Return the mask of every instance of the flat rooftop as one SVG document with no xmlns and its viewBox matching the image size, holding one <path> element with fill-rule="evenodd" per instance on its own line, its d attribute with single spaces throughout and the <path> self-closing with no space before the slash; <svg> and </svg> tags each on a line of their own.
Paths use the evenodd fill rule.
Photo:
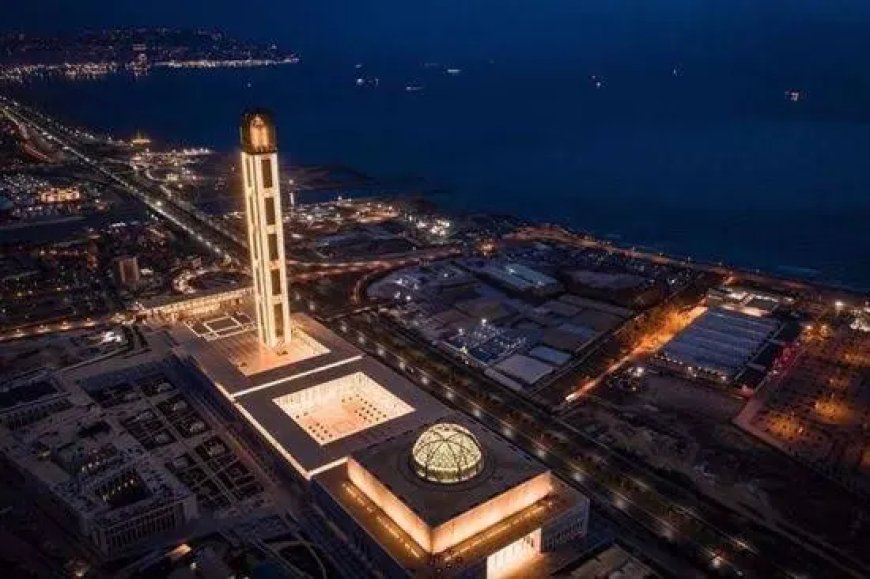
<svg viewBox="0 0 870 579">
<path fill-rule="evenodd" d="M 410 413 L 415 409 L 393 394 L 361 370 L 311 387 L 280 396 L 272 400 L 304 430 L 322 446 Z"/>
<path fill-rule="evenodd" d="M 549 496 L 487 528 L 475 535 L 440 553 L 433 555 L 428 553 L 404 530 L 349 480 L 346 464 L 316 476 L 315 480 L 354 521 L 366 533 L 413 577 L 441 577 L 458 575 L 469 567 L 556 518 L 579 502 L 588 500 L 577 491 L 553 476 L 553 491 Z M 531 560 L 516 572 L 512 577 L 546 576 L 548 572 L 546 555 Z M 447 492 L 449 502 L 460 499 L 462 492 Z"/>
<path fill-rule="evenodd" d="M 519 290 L 525 290 L 556 287 L 560 285 L 558 281 L 551 277 L 518 263 L 509 262 L 507 263 L 490 263 L 483 267 L 481 271 L 490 275 L 500 281 Z"/>
<path fill-rule="evenodd" d="M 179 357 L 191 360 L 200 370 L 266 440 L 306 478 L 342 463 L 352 453 L 438 419 L 450 412 L 445 406 L 387 367 L 369 357 L 324 326 L 304 314 L 293 314 L 291 318 L 293 326 L 293 340 L 283 351 L 273 354 L 260 344 L 253 330 L 210 341 L 189 338 L 174 350 Z"/>
<path fill-rule="evenodd" d="M 663 347 L 659 354 L 662 358 L 688 367 L 711 372 L 730 378 L 736 376 L 759 350 L 774 334 L 781 327 L 777 320 L 756 317 L 738 312 L 721 308 L 713 308 L 705 312 Z"/>
<path fill-rule="evenodd" d="M 459 414 L 453 414 L 438 421 L 455 423 L 465 427 L 476 437 L 484 454 L 484 470 L 469 481 L 447 485 L 429 482 L 420 478 L 411 467 L 411 450 L 418 437 L 430 424 L 421 426 L 354 455 L 354 459 L 373 475 L 431 528 L 451 520 L 457 516 L 549 470 L 544 465 L 521 450 L 477 423 Z"/>
<path fill-rule="evenodd" d="M 37 379 L 39 380 L 25 381 L 20 383 L 4 384 L 2 389 L 0 389 L 0 414 L 20 406 L 24 406 L 30 403 L 57 395 L 62 393 L 49 378 Z"/>
<path fill-rule="evenodd" d="M 350 454 L 410 430 L 425 422 L 434 422 L 449 412 L 446 407 L 391 370 L 367 357 L 241 395 L 235 399 L 236 406 L 257 429 L 307 478 L 320 471 L 345 461 Z M 297 419 L 289 415 L 286 409 L 302 408 L 289 401 L 321 396 L 317 392 L 336 388 L 340 384 L 342 389 L 349 385 L 358 394 L 354 402 L 348 399 L 343 403 L 331 393 L 324 395 L 315 412 Z M 358 415 L 348 419 L 348 414 L 360 409 L 359 404 L 371 404 L 372 400 L 392 414 L 378 418 L 362 418 Z M 370 395 L 371 390 L 382 393 L 381 397 Z M 315 425 L 316 418 L 323 418 L 325 422 Z"/>
<path fill-rule="evenodd" d="M 177 324 L 172 330 L 173 338 L 183 344 L 182 351 L 195 358 L 228 397 L 234 398 L 255 389 L 272 387 L 273 383 L 289 380 L 318 371 L 327 366 L 335 366 L 362 358 L 362 352 L 308 316 L 301 314 L 295 314 L 290 317 L 293 328 L 292 343 L 274 352 L 260 343 L 254 326 L 219 337 L 205 337 L 196 331 L 197 325 L 210 326 L 224 317 L 219 316 L 193 324 Z"/>
<path fill-rule="evenodd" d="M 529 385 L 533 384 L 554 371 L 554 367 L 551 365 L 534 358 L 520 354 L 516 354 L 495 365 L 495 369 L 500 371 Z"/>
<path fill-rule="evenodd" d="M 90 405 L 78 404 L 49 415 L 26 426 L 11 430 L 0 427 L 0 449 L 7 459 L 39 481 L 58 499 L 81 517 L 101 523 L 111 523 L 123 520 L 144 504 L 151 505 L 189 496 L 190 492 L 156 460 L 107 412 L 95 413 Z"/>
</svg>

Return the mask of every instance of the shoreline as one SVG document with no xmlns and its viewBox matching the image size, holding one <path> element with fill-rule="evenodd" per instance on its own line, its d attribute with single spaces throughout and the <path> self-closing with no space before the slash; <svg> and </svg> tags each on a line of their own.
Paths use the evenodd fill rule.
<svg viewBox="0 0 870 579">
<path fill-rule="evenodd" d="M 475 214 L 507 218 L 519 224 L 543 227 L 556 227 L 575 236 L 594 242 L 600 247 L 611 247 L 620 251 L 633 253 L 651 260 L 666 258 L 672 262 L 720 272 L 726 275 L 736 274 L 746 278 L 758 278 L 781 284 L 786 284 L 828 291 L 842 292 L 858 296 L 865 300 L 870 296 L 870 284 L 859 284 L 826 279 L 823 269 L 809 266 L 777 266 L 791 271 L 777 272 L 774 266 L 733 265 L 729 259 L 717 260 L 694 256 L 696 254 L 661 250 L 657 251 L 650 244 L 656 245 L 656 241 L 632 242 L 620 233 L 595 234 L 568 223 L 562 223 L 544 219 L 534 222 L 505 211 L 484 211 L 469 209 L 453 209 L 448 207 L 441 210 L 448 215 L 471 215 Z M 389 184 L 397 180 L 373 177 L 371 172 L 340 161 L 333 161 L 319 166 L 351 172 L 357 178 L 362 177 L 368 188 L 381 189 L 381 193 L 372 195 L 365 191 L 362 197 L 386 197 L 403 198 L 419 196 L 439 208 L 446 204 L 442 201 L 445 195 L 454 195 L 448 189 L 428 187 L 424 177 L 415 178 L 420 180 L 419 186 L 405 192 L 387 191 Z M 6 229 L 0 226 L 0 243 L 8 244 L 16 240 L 3 240 L 10 232 L 53 223 L 34 223 L 30 224 L 15 224 Z M 320 195 L 340 194 L 341 184 L 336 188 L 328 187 L 316 193 Z M 789 272 L 817 272 L 820 279 L 809 279 Z M 78 218 L 71 217 L 55 223 L 68 223 Z M 214 151 L 222 156 L 229 153 Z M 321 198 L 317 202 L 329 201 Z"/>
<path fill-rule="evenodd" d="M 793 285 L 797 289 L 813 288 L 819 291 L 840 292 L 864 300 L 870 299 L 870 288 L 864 288 L 820 280 L 811 280 L 779 274 L 763 268 L 749 268 L 730 265 L 726 261 L 716 262 L 663 252 L 656 253 L 637 245 L 631 245 L 621 241 L 617 243 L 564 225 L 551 223 L 528 224 L 532 227 L 549 227 L 560 230 L 599 246 L 606 246 L 626 255 L 632 255 L 652 261 L 665 260 L 691 268 L 729 275 L 734 275 L 760 283 L 776 283 Z"/>
</svg>

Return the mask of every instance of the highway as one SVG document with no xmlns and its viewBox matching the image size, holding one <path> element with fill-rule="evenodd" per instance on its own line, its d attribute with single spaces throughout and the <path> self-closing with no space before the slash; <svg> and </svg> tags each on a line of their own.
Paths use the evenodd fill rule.
<svg viewBox="0 0 870 579">
<path fill-rule="evenodd" d="M 520 395 L 471 371 L 466 372 L 453 361 L 409 334 L 397 332 L 395 327 L 384 327 L 374 314 L 332 320 L 333 328 L 348 336 L 358 345 L 408 377 L 435 396 L 475 417 L 540 459 L 587 494 L 611 516 L 630 520 L 634 532 L 640 532 L 649 539 L 652 551 L 663 550 L 669 567 L 674 567 L 673 549 L 708 573 L 736 577 L 862 576 L 862 564 L 838 553 L 823 552 L 815 547 L 797 543 L 733 514 L 725 507 L 699 497 L 676 484 L 660 477 L 629 457 L 616 452 L 537 406 Z"/>
<path fill-rule="evenodd" d="M 84 164 L 94 169 L 143 202 L 153 211 L 190 235 L 221 257 L 228 257 L 244 262 L 247 258 L 246 240 L 213 220 L 210 216 L 176 195 L 166 187 L 156 183 L 148 189 L 133 184 L 108 167 L 106 163 L 81 152 L 82 146 L 74 132 L 41 113 L 0 100 L 0 106 L 5 114 L 18 125 L 24 135 L 28 135 L 27 126 L 43 135 L 48 141 L 56 144 L 66 153 L 73 155 Z M 310 274 L 302 273 L 303 279 L 315 279 L 319 276 L 325 276 L 410 265 L 422 259 L 442 259 L 456 254 L 460 251 L 454 247 L 424 249 L 406 254 L 376 257 L 369 260 L 359 260 L 351 262 L 324 262 L 287 259 L 288 267 L 319 270 Z"/>
<path fill-rule="evenodd" d="M 294 272 L 290 274 L 295 282 L 301 282 L 312 281 L 332 276 L 369 272 L 374 273 L 382 273 L 394 269 L 416 265 L 422 262 L 439 260 L 457 256 L 463 252 L 460 248 L 453 246 L 425 248 L 406 253 L 387 256 L 380 256 L 367 260 L 361 260 L 350 262 L 328 262 L 299 261 L 288 258 L 287 263 L 289 267 L 312 271 Z M 358 295 L 354 293 L 356 302 L 361 299 Z"/>
<path fill-rule="evenodd" d="M 0 108 L 14 122 L 25 137 L 32 131 L 43 136 L 49 142 L 55 144 L 64 152 L 71 155 L 109 179 L 125 191 L 141 201 L 155 213 L 188 234 L 218 256 L 244 264 L 248 258 L 246 242 L 241 236 L 213 220 L 210 216 L 176 195 L 162 184 L 155 183 L 150 187 L 135 185 L 120 175 L 105 162 L 83 153 L 81 138 L 73 131 L 53 119 L 3 98 L 0 102 Z M 324 262 L 287 259 L 288 267 L 307 271 L 294 274 L 294 279 L 301 281 L 310 281 L 332 276 L 374 270 L 386 270 L 415 264 L 421 261 L 442 259 L 459 254 L 460 250 L 455 247 L 424 248 L 410 253 L 346 262 Z"/>
<path fill-rule="evenodd" d="M 229 235 L 223 228 L 213 222 L 207 215 L 160 189 L 145 189 L 130 182 L 121 176 L 102 159 L 97 159 L 83 152 L 82 137 L 49 117 L 4 98 L 0 98 L 0 110 L 21 128 L 23 134 L 27 134 L 29 130 L 44 137 L 47 142 L 58 147 L 63 153 L 73 156 L 84 165 L 91 168 L 143 203 L 153 212 L 200 243 L 217 256 L 230 260 L 238 260 L 248 255 L 245 247 L 239 244 L 238 236 Z"/>
<path fill-rule="evenodd" d="M 651 547 L 678 569 L 680 564 L 674 561 L 674 552 L 695 563 L 702 572 L 734 577 L 866 576 L 867 568 L 841 554 L 790 541 L 761 526 L 732 515 L 730 511 L 654 474 L 642 465 L 591 438 L 519 394 L 460 365 L 416 337 L 384 325 L 377 316 L 366 314 L 330 320 L 331 325 L 429 392 L 482 421 L 540 459 L 587 494 L 610 515 L 630 526 L 641 536 L 649 537 Z M 146 204 L 150 209 L 222 257 L 244 263 L 248 252 L 238 241 L 162 191 L 154 191 L 135 186 L 82 151 L 76 135 L 46 117 L 2 99 L 0 106 L 5 114 L 36 131 Z M 720 265 L 703 264 L 611 245 L 550 227 L 523 229 L 512 236 L 516 239 L 550 241 L 617 252 L 628 257 L 726 275 L 733 275 L 794 290 L 818 289 L 815 285 L 730 269 Z M 289 262 L 290 268 L 310 270 L 293 275 L 297 281 L 312 280 L 336 274 L 368 272 L 380 273 L 425 259 L 434 260 L 456 255 L 458 248 L 441 248 L 403 256 L 343 263 Z M 358 285 L 353 291 L 357 306 L 363 300 Z"/>
</svg>

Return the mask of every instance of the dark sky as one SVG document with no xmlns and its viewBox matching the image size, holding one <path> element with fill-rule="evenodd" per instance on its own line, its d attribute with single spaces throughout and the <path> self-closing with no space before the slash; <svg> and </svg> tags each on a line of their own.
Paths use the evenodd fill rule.
<svg viewBox="0 0 870 579">
<path fill-rule="evenodd" d="M 398 51 L 418 54 L 454 52 L 459 56 L 540 52 L 545 55 L 585 44 L 582 36 L 596 30 L 605 44 L 609 34 L 623 42 L 627 37 L 654 43 L 706 42 L 739 43 L 742 28 L 760 28 L 797 30 L 814 25 L 870 33 L 870 2 L 864 0 L 231 0 L 5 0 L 0 29 L 49 32 L 112 27 L 149 26 L 197 27 L 224 30 L 252 40 L 277 40 L 285 47 L 305 52 L 342 54 L 357 51 L 388 54 Z M 721 31 L 721 38 L 709 38 L 711 27 Z"/>
</svg>

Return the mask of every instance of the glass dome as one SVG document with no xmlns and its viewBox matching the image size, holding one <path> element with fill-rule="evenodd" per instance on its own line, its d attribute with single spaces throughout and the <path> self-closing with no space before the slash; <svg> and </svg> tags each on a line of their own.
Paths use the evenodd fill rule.
<svg viewBox="0 0 870 579">
<path fill-rule="evenodd" d="M 475 436 L 465 427 L 452 423 L 438 423 L 425 430 L 419 437 L 413 446 L 411 461 L 417 475 L 428 481 L 445 484 L 457 483 L 471 479 L 483 469 L 483 456 L 481 448 Z"/>
</svg>

